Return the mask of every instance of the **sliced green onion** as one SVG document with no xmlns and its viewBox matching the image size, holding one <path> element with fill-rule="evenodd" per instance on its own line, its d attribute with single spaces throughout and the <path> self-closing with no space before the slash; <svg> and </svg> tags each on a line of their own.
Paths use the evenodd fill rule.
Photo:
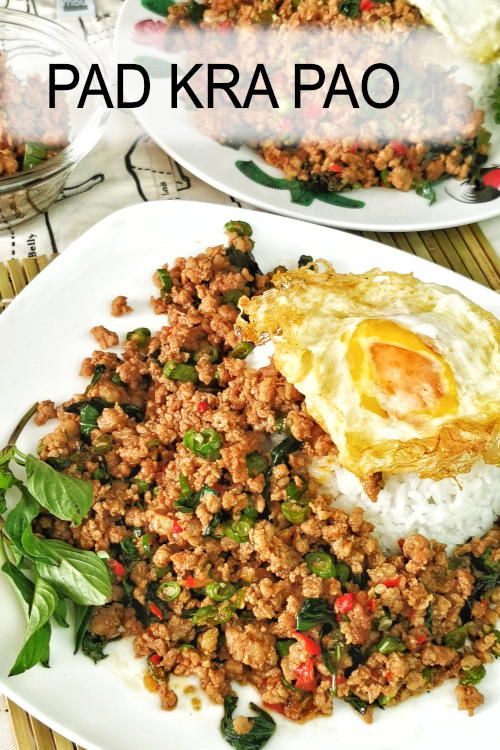
<svg viewBox="0 0 500 750">
<path fill-rule="evenodd" d="M 332 556 L 325 552 L 319 551 L 317 552 L 312 552 L 305 555 L 305 560 L 310 571 L 314 574 L 322 578 L 328 579 L 337 577 L 336 572 L 336 567 Z"/>
<path fill-rule="evenodd" d="M 235 233 L 239 236 L 252 236 L 253 232 L 251 225 L 244 221 L 228 221 L 224 226 L 225 231 L 228 233 Z"/>
<path fill-rule="evenodd" d="M 230 583 L 213 581 L 207 584 L 205 588 L 206 593 L 209 598 L 216 602 L 221 602 L 230 598 L 236 590 L 234 585 Z"/>
<path fill-rule="evenodd" d="M 303 494 L 303 490 L 301 490 L 293 481 L 286 487 L 286 494 L 288 499 L 297 502 L 299 502 Z"/>
<path fill-rule="evenodd" d="M 150 341 L 151 337 L 151 331 L 147 328 L 141 327 L 127 333 L 126 338 L 127 341 L 132 341 L 136 344 L 139 349 L 143 349 L 147 347 Z"/>
<path fill-rule="evenodd" d="M 309 516 L 309 508 L 294 502 L 285 502 L 281 504 L 281 511 L 286 520 L 295 525 L 298 525 L 304 522 Z"/>
<path fill-rule="evenodd" d="M 183 438 L 183 442 L 184 446 L 193 452 L 197 456 L 210 460 L 214 460 L 220 457 L 220 448 L 222 444 L 222 439 L 219 433 L 214 428 L 206 428 L 200 432 L 191 429 L 186 432 Z"/>
<path fill-rule="evenodd" d="M 181 585 L 176 581 L 167 581 L 159 586 L 157 591 L 158 597 L 164 601 L 173 601 L 178 598 L 181 592 Z"/>
<path fill-rule="evenodd" d="M 233 348 L 229 354 L 230 357 L 236 359 L 244 359 L 254 350 L 254 345 L 250 342 L 240 342 Z"/>
<path fill-rule="evenodd" d="M 463 670 L 463 674 L 459 681 L 461 685 L 476 685 L 484 678 L 486 674 L 486 670 L 483 664 L 481 664 L 468 670 Z"/>
<path fill-rule="evenodd" d="M 252 452 L 246 456 L 246 465 L 248 473 L 250 477 L 255 477 L 260 474 L 264 474 L 267 470 L 269 465 L 267 460 L 264 456 L 257 452 Z"/>
<path fill-rule="evenodd" d="M 197 381 L 198 377 L 196 369 L 193 365 L 183 363 L 179 363 L 174 360 L 170 360 L 163 366 L 163 375 L 170 380 L 182 382 L 191 382 L 193 383 Z"/>
<path fill-rule="evenodd" d="M 384 616 L 378 621 L 377 626 L 377 630 L 384 632 L 384 631 L 390 629 L 388 628 L 392 627 L 393 622 L 390 617 L 386 616 Z"/>
</svg>

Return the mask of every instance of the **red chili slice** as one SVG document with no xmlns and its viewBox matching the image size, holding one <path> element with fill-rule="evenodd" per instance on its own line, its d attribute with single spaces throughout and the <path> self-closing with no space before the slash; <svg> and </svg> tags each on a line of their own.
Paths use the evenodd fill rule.
<svg viewBox="0 0 500 750">
<path fill-rule="evenodd" d="M 120 562 L 116 560 L 109 560 L 109 566 L 112 572 L 116 577 L 121 578 L 126 575 L 126 570 L 124 566 Z"/>
<path fill-rule="evenodd" d="M 316 686 L 316 680 L 314 668 L 314 659 L 308 659 L 308 660 L 298 665 L 295 671 L 295 675 L 296 679 L 295 684 L 296 688 L 309 692 L 315 691 Z"/>
<path fill-rule="evenodd" d="M 346 614 L 352 610 L 354 606 L 355 602 L 355 597 L 353 593 L 349 593 L 338 596 L 335 602 L 335 609 L 338 614 Z"/>
<path fill-rule="evenodd" d="M 153 615 L 159 619 L 163 619 L 163 614 L 161 609 L 153 602 L 152 601 L 149 605 L 149 610 Z"/>
<path fill-rule="evenodd" d="M 303 642 L 306 652 L 312 656 L 319 656 L 321 653 L 321 649 L 319 644 L 311 638 L 305 634 L 298 631 L 294 631 L 293 634 L 295 638 L 300 640 Z"/>
</svg>

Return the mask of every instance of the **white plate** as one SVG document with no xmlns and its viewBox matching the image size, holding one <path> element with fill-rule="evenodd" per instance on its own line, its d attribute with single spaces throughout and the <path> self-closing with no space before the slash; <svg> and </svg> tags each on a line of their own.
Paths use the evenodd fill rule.
<svg viewBox="0 0 500 750">
<path fill-rule="evenodd" d="M 432 207 L 414 192 L 405 193 L 377 188 L 353 191 L 345 195 L 364 201 L 366 207 L 355 209 L 340 208 L 315 200 L 308 208 L 292 203 L 289 190 L 278 190 L 258 185 L 242 174 L 235 165 L 236 160 L 252 160 L 270 175 L 283 177 L 283 173 L 266 164 L 255 152 L 246 147 L 237 150 L 223 146 L 204 135 L 194 126 L 189 113 L 181 110 L 169 110 L 166 104 L 165 81 L 152 78 L 149 101 L 140 108 L 132 110 L 141 124 L 154 141 L 187 169 L 219 190 L 251 205 L 292 217 L 330 226 L 363 230 L 388 231 L 418 231 L 454 227 L 491 218 L 500 214 L 500 190 L 495 200 L 485 203 L 466 204 L 451 195 L 466 189 L 453 179 L 447 181 L 437 188 L 438 200 Z M 118 62 L 141 62 L 144 57 L 165 61 L 168 57 L 153 47 L 135 42 L 135 24 L 148 18 L 161 23 L 161 17 L 143 8 L 139 0 L 125 0 L 115 31 L 115 55 Z M 500 165 L 500 129 L 492 123 L 488 123 L 496 132 L 489 164 Z"/>
<path fill-rule="evenodd" d="M 375 266 L 399 272 L 414 271 L 419 278 L 453 286 L 499 315 L 500 304 L 496 294 L 454 273 L 410 255 L 354 236 L 306 223 L 231 207 L 179 201 L 146 203 L 119 211 L 93 227 L 37 277 L 0 317 L 0 339 L 3 355 L 0 376 L 0 446 L 5 444 L 18 419 L 35 400 L 51 398 L 59 402 L 82 390 L 87 382 L 78 376 L 80 361 L 96 347 L 88 331 L 94 325 L 101 323 L 122 334 L 138 326 L 160 327 L 162 319 L 152 314 L 148 300 L 153 290 L 151 274 L 159 265 L 180 255 L 193 254 L 224 240 L 223 224 L 230 219 L 241 218 L 253 224 L 258 262 L 267 270 L 280 263 L 293 263 L 302 252 L 329 258 L 340 271 L 362 272 Z M 169 713 L 160 711 L 158 697 L 147 692 L 139 679 L 144 662 L 132 658 L 130 643 L 115 644 L 116 654 L 96 666 L 83 655 L 72 656 L 71 633 L 55 627 L 51 647 L 51 670 L 38 667 L 18 677 L 6 677 L 22 641 L 25 626 L 19 603 L 4 575 L 0 575 L 0 688 L 31 713 L 89 750 L 229 750 L 218 731 L 222 708 L 210 704 L 204 695 L 202 712 L 193 711 L 185 695 L 179 708 Z M 500 664 L 490 666 L 482 687 L 486 695 L 486 704 L 473 720 L 456 709 L 452 683 L 429 695 L 418 698 L 385 712 L 378 711 L 373 726 L 366 726 L 350 708 L 337 701 L 333 718 L 321 719 L 300 726 L 277 717 L 278 730 L 265 750 L 298 750 L 305 747 L 337 747 L 346 750 L 400 750 L 403 738 L 405 750 L 441 747 L 445 743 L 457 750 L 467 750 L 496 735 L 500 705 L 499 677 Z M 135 312 L 118 320 L 110 316 L 110 300 L 118 294 L 127 295 Z M 23 435 L 21 448 L 33 451 L 42 435 L 51 430 L 51 423 L 42 428 L 31 427 Z M 246 712 L 249 688 L 239 708 Z"/>
</svg>

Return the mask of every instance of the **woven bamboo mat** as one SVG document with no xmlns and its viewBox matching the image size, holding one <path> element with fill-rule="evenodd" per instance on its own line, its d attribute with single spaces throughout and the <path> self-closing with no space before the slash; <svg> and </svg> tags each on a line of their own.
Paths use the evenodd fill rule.
<svg viewBox="0 0 500 750">
<path fill-rule="evenodd" d="M 461 228 L 429 232 L 401 233 L 377 233 L 363 232 L 363 236 L 373 239 L 431 261 L 453 270 L 495 290 L 500 290 L 500 267 L 496 253 L 477 224 Z M 83 750 L 47 727 L 21 709 L 11 701 L 7 700 L 11 723 L 19 750 L 79 750 Z M 0 264 L 0 311 L 6 307 L 9 303 L 55 256 L 41 256 L 22 260 L 13 259 Z"/>
</svg>

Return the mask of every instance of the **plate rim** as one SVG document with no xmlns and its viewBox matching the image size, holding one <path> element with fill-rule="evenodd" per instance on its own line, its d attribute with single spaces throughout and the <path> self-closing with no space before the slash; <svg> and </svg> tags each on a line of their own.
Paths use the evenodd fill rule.
<svg viewBox="0 0 500 750">
<path fill-rule="evenodd" d="M 456 228 L 494 219 L 500 216 L 500 197 L 491 203 L 491 209 L 482 211 L 480 216 L 469 218 L 461 214 L 460 207 L 466 205 L 457 201 L 457 217 L 449 220 L 445 219 L 424 223 L 408 223 L 395 226 L 389 223 L 358 222 L 354 224 L 350 220 L 337 219 L 334 215 L 332 219 L 307 214 L 299 208 L 278 207 L 264 198 L 254 197 L 239 189 L 229 188 L 226 184 L 189 161 L 189 159 L 178 152 L 175 147 L 169 146 L 151 132 L 145 120 L 143 107 L 133 109 L 133 115 L 141 127 L 157 146 L 170 156 L 185 169 L 202 181 L 228 196 L 247 203 L 256 208 L 288 217 L 333 228 L 360 231 L 383 232 L 422 232 Z M 118 49 L 120 31 L 129 7 L 140 0 L 124 0 L 118 14 L 113 34 L 113 53 L 115 60 L 119 60 Z M 223 145 L 200 133 L 200 137 L 223 149 Z M 153 57 L 154 48 L 150 53 Z M 432 205 L 427 208 L 432 211 Z M 353 208 L 353 215 L 357 211 Z M 489 204 L 477 204 L 486 206 Z"/>
</svg>

